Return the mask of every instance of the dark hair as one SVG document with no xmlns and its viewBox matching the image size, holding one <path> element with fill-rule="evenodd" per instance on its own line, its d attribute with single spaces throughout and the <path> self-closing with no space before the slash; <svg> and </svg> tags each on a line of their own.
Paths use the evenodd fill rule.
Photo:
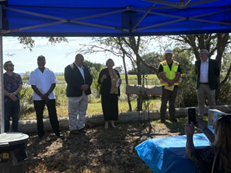
<svg viewBox="0 0 231 173">
<path fill-rule="evenodd" d="M 38 56 L 37 60 L 40 59 L 45 59 L 45 56 L 41 55 L 39 56 Z"/>
<path fill-rule="evenodd" d="M 12 63 L 10 59 L 9 61 L 6 61 L 3 66 L 5 70 L 5 68 L 6 68 L 8 63 Z"/>
</svg>

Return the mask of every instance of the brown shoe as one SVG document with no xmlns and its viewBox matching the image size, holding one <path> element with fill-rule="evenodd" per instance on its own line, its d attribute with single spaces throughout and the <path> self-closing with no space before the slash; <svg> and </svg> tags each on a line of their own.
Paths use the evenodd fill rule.
<svg viewBox="0 0 231 173">
<path fill-rule="evenodd" d="M 79 133 L 79 131 L 77 130 L 72 130 L 71 129 L 70 134 L 74 135 L 78 135 Z"/>
</svg>

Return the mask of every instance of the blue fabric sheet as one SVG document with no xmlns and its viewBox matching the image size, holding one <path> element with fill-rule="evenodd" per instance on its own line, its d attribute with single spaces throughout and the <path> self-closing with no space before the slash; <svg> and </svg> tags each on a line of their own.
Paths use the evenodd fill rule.
<svg viewBox="0 0 231 173">
<path fill-rule="evenodd" d="M 192 161 L 187 158 L 185 150 L 186 142 L 186 138 L 185 134 L 180 136 L 171 137 L 159 138 L 151 139 L 147 140 L 135 147 L 137 153 L 142 160 L 156 173 L 162 172 L 167 173 L 191 173 L 195 172 L 195 169 L 193 165 Z M 200 148 L 211 145 L 209 141 L 204 134 L 195 134 L 193 138 L 194 142 L 194 146 L 197 148 Z"/>
</svg>

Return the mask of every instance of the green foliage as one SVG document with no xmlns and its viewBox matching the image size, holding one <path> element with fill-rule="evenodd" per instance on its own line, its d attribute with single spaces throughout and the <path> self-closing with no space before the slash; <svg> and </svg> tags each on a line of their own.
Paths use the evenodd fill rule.
<svg viewBox="0 0 231 173">
<path fill-rule="evenodd" d="M 20 116 L 24 116 L 30 113 L 34 112 L 33 99 L 32 100 L 33 91 L 31 87 L 29 87 L 25 86 L 27 87 L 23 87 L 20 93 Z"/>
<path fill-rule="evenodd" d="M 55 89 L 54 90 L 56 101 L 56 106 L 65 105 L 67 103 L 66 90 L 66 86 L 64 85 L 56 85 Z"/>
<path fill-rule="evenodd" d="M 191 107 L 191 106 L 195 107 L 197 104 L 196 85 L 196 75 L 194 70 L 194 66 L 191 62 L 190 56 L 189 52 L 183 52 L 176 54 L 174 58 L 176 60 L 180 63 L 181 73 L 181 77 L 180 82 L 178 88 L 178 92 L 176 100 L 176 106 L 179 107 Z M 177 47 L 175 51 L 176 53 L 177 51 Z"/>
<path fill-rule="evenodd" d="M 163 55 L 158 54 L 160 53 L 155 52 L 151 52 L 151 53 L 146 54 L 142 56 L 143 61 L 147 64 L 154 67 L 154 68 L 158 69 L 160 63 L 163 59 Z M 148 68 L 141 63 L 140 68 L 141 66 L 141 74 L 154 74 L 153 70 Z M 129 74 L 137 74 L 137 68 L 134 68 L 127 73 Z"/>
</svg>

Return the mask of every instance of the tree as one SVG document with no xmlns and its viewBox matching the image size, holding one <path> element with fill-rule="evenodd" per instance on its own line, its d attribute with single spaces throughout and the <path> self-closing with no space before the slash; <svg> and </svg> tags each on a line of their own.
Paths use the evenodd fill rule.
<svg viewBox="0 0 231 173">
<path fill-rule="evenodd" d="M 231 36 L 227 33 L 217 33 L 215 34 L 208 34 L 192 35 L 188 35 L 170 36 L 169 38 L 174 41 L 176 41 L 177 45 L 181 47 L 181 51 L 188 50 L 192 51 L 194 54 L 197 60 L 200 59 L 200 52 L 199 54 L 200 49 L 206 49 L 210 52 L 211 56 L 215 56 L 215 60 L 216 59 L 221 70 L 223 69 L 225 73 L 226 73 L 222 79 L 220 75 L 218 78 L 218 81 L 219 85 L 216 90 L 216 101 L 219 97 L 219 95 L 221 87 L 226 83 L 229 77 L 231 70 L 231 65 L 227 66 L 225 70 L 224 69 L 224 65 L 222 68 L 222 63 L 223 57 L 230 50 Z"/>
<path fill-rule="evenodd" d="M 32 37 L 18 37 L 19 43 L 22 44 L 24 49 L 29 49 L 31 52 L 34 46 L 35 46 L 35 42 Z M 63 42 L 68 42 L 68 40 L 64 37 L 46 37 L 48 38 L 48 42 L 49 42 L 54 45 L 55 44 Z"/>
<path fill-rule="evenodd" d="M 153 37 L 135 37 L 131 36 L 133 37 L 119 37 L 99 38 L 95 38 L 97 37 L 92 38 L 92 43 L 88 44 L 82 44 L 80 48 L 77 51 L 84 54 L 90 54 L 98 52 L 103 52 L 107 54 L 109 53 L 122 58 L 124 67 L 126 84 L 128 84 L 127 70 L 125 61 L 125 57 L 129 59 L 131 61 L 133 68 L 137 68 L 137 81 L 140 86 L 141 84 L 141 63 L 153 70 L 156 74 L 157 70 L 158 69 L 150 65 L 144 63 L 141 57 L 142 54 L 146 52 L 148 46 Z M 137 109 L 140 110 L 142 109 L 142 104 L 139 100 L 141 100 L 139 95 L 139 97 L 137 104 Z M 128 97 L 129 110 L 131 110 L 131 106 L 129 96 Z"/>
</svg>

